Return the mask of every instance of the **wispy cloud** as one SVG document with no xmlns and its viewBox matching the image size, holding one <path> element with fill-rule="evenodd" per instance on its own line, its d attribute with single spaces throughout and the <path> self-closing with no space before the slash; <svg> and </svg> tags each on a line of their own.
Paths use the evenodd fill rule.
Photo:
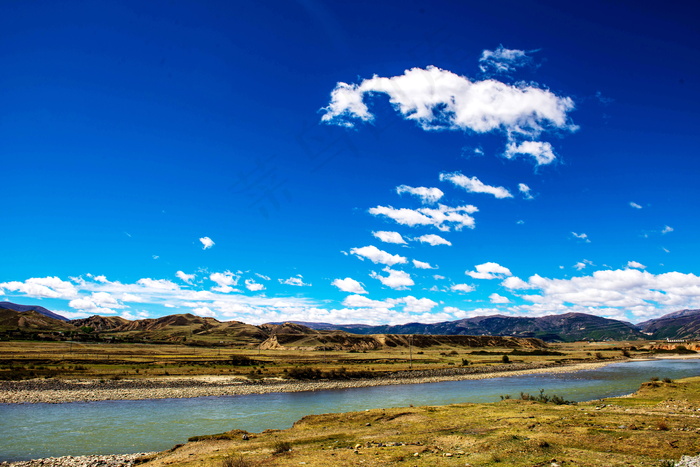
<svg viewBox="0 0 700 467">
<path fill-rule="evenodd" d="M 414 239 L 422 243 L 426 243 L 432 246 L 436 246 L 441 245 L 451 246 L 452 243 L 440 236 L 433 234 L 427 234 L 421 236 Z"/>
<path fill-rule="evenodd" d="M 176 277 L 177 277 L 184 282 L 191 284 L 195 277 L 195 275 L 193 274 L 187 274 L 182 271 L 177 271 L 176 273 Z"/>
<path fill-rule="evenodd" d="M 512 198 L 512 194 L 504 187 L 498 187 L 487 185 L 482 182 L 476 177 L 469 177 L 457 172 L 452 173 L 441 173 L 439 177 L 441 181 L 448 181 L 457 186 L 462 188 L 468 192 L 475 193 L 481 193 L 490 194 L 500 199 L 507 198 Z"/>
<path fill-rule="evenodd" d="M 420 261 L 414 259 L 412 262 L 415 268 L 422 269 L 435 269 L 429 263 Z"/>
<path fill-rule="evenodd" d="M 470 205 L 455 207 L 446 206 L 441 204 L 436 208 L 420 208 L 416 210 L 404 208 L 397 209 L 390 206 L 378 206 L 369 210 L 369 213 L 376 216 L 385 216 L 402 225 L 415 226 L 433 226 L 442 231 L 450 231 L 452 227 L 456 230 L 460 230 L 464 227 L 473 228 L 475 224 L 474 218 L 471 215 L 479 210 L 474 206 Z"/>
<path fill-rule="evenodd" d="M 417 187 L 412 187 L 405 185 L 401 185 L 396 188 L 397 194 L 409 193 L 410 194 L 419 197 L 422 203 L 427 204 L 433 204 L 440 200 L 445 194 L 438 188 Z"/>
<path fill-rule="evenodd" d="M 630 202 L 629 204 L 632 208 L 637 209 L 642 209 L 642 206 L 634 202 Z"/>
<path fill-rule="evenodd" d="M 280 284 L 289 285 L 298 287 L 311 286 L 311 284 L 306 283 L 303 281 L 303 277 L 300 273 L 296 276 L 285 279 L 279 279 Z"/>
<path fill-rule="evenodd" d="M 455 284 L 450 287 L 450 290 L 458 292 L 467 293 L 472 292 L 476 290 L 474 286 L 467 284 L 461 283 L 463 284 Z"/>
<path fill-rule="evenodd" d="M 582 241 L 585 243 L 590 243 L 591 241 L 586 233 L 581 233 L 571 232 L 571 233 L 573 237 Z"/>
<path fill-rule="evenodd" d="M 527 185 L 523 183 L 519 183 L 518 185 L 518 189 L 525 199 L 530 200 L 534 199 L 534 198 L 531 192 L 531 188 Z"/>
<path fill-rule="evenodd" d="M 661 233 L 664 234 L 666 234 L 674 231 L 675 230 L 671 227 L 667 225 L 662 229 Z"/>
<path fill-rule="evenodd" d="M 506 74 L 514 71 L 518 68 L 532 64 L 532 57 L 528 56 L 526 51 L 515 49 L 508 49 L 500 45 L 494 50 L 484 50 L 479 60 L 479 66 L 482 72 L 496 74 Z"/>
<path fill-rule="evenodd" d="M 361 259 L 368 259 L 376 264 L 384 264 L 390 266 L 397 264 L 403 264 L 407 262 L 407 258 L 399 255 L 393 255 L 374 246 L 372 245 L 363 247 L 350 249 L 350 253 L 355 255 Z"/>
</svg>

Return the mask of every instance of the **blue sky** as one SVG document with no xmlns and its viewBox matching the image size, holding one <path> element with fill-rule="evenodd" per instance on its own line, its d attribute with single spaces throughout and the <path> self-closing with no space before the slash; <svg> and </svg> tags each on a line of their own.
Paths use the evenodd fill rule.
<svg viewBox="0 0 700 467">
<path fill-rule="evenodd" d="M 680 2 L 647 6 L 632 2 L 591 2 L 584 6 L 554 2 L 324 2 L 301 0 L 256 2 L 4 2 L 0 7 L 0 157 L 3 177 L 0 300 L 42 305 L 71 318 L 100 314 L 134 319 L 186 312 L 251 323 L 292 320 L 371 324 L 444 321 L 482 315 L 537 316 L 575 311 L 639 322 L 679 309 L 700 307 L 698 149 L 700 44 L 692 10 Z"/>
</svg>

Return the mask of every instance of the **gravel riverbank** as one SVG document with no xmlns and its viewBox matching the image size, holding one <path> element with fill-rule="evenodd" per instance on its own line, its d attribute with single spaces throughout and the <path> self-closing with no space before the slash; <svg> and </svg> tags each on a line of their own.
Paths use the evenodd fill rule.
<svg viewBox="0 0 700 467">
<path fill-rule="evenodd" d="M 457 380 L 490 378 L 535 373 L 558 372 L 568 372 L 601 367 L 613 361 L 570 364 L 507 364 L 484 367 L 453 368 L 427 371 L 396 372 L 381 378 L 354 380 L 293 381 L 278 379 L 250 380 L 225 376 L 173 377 L 120 380 L 79 380 L 39 379 L 0 382 L 0 403 L 63 403 L 81 401 L 157 399 L 166 398 L 188 398 L 208 396 L 226 396 L 283 392 L 294 392 L 405 384 L 415 384 Z"/>
<path fill-rule="evenodd" d="M 97 467 L 131 467 L 135 465 L 137 460 L 148 456 L 154 455 L 157 453 L 137 453 L 133 454 L 109 455 L 71 456 L 56 457 L 15 462 L 11 463 L 5 462 L 0 462 L 0 467 Z"/>
</svg>

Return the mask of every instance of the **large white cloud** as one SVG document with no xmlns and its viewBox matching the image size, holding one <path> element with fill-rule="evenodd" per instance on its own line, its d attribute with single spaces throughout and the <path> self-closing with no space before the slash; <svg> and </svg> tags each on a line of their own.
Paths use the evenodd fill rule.
<svg viewBox="0 0 700 467">
<path fill-rule="evenodd" d="M 474 206 L 470 205 L 455 207 L 451 207 L 439 204 L 437 208 L 420 208 L 416 210 L 404 208 L 397 209 L 390 206 L 378 206 L 369 210 L 369 213 L 376 216 L 385 216 L 402 225 L 415 226 L 433 226 L 442 231 L 450 231 L 451 227 L 456 230 L 460 230 L 464 227 L 473 228 L 475 224 L 474 218 L 471 215 L 479 210 Z"/>
<path fill-rule="evenodd" d="M 388 266 L 392 266 L 396 264 L 403 264 L 407 262 L 406 258 L 399 255 L 393 255 L 378 248 L 372 245 L 363 247 L 350 249 L 350 253 L 356 255 L 362 259 L 366 258 L 377 264 L 384 264 Z"/>
<path fill-rule="evenodd" d="M 401 185 L 396 188 L 396 192 L 399 194 L 408 193 L 413 195 L 419 197 L 424 204 L 433 204 L 440 200 L 444 195 L 444 194 L 440 189 L 432 187 L 433 188 L 421 187 L 412 187 L 405 185 Z"/>
<path fill-rule="evenodd" d="M 343 279 L 335 279 L 331 284 L 336 287 L 341 291 L 356 294 L 366 294 L 368 293 L 363 287 L 361 283 L 349 277 Z"/>
<path fill-rule="evenodd" d="M 30 278 L 23 282 L 15 281 L 0 283 L 0 290 L 3 289 L 13 292 L 19 292 L 27 296 L 35 298 L 45 298 L 68 299 L 76 298 L 78 295 L 78 291 L 74 284 L 54 276 L 53 277 L 35 278 Z"/>
<path fill-rule="evenodd" d="M 475 271 L 467 271 L 464 273 L 475 279 L 485 279 L 489 280 L 494 279 L 499 279 L 513 275 L 509 269 L 494 262 L 488 262 L 475 266 Z"/>
<path fill-rule="evenodd" d="M 405 71 L 403 75 L 388 77 L 375 76 L 356 84 L 338 83 L 331 94 L 331 100 L 321 119 L 326 122 L 346 126 L 353 126 L 355 121 L 371 122 L 374 118 L 364 100 L 367 95 L 386 94 L 394 107 L 404 118 L 415 121 L 425 130 L 447 129 L 452 130 L 465 130 L 481 133 L 498 131 L 507 135 L 510 142 L 505 154 L 508 158 L 522 153 L 534 157 L 538 164 L 546 164 L 555 160 L 550 144 L 531 140 L 547 129 L 576 130 L 576 126 L 568 122 L 568 112 L 574 109 L 573 99 L 561 97 L 548 90 L 529 84 L 510 85 L 493 79 L 473 81 L 466 77 L 432 66 L 425 68 L 413 68 Z M 502 59 L 508 54 L 504 52 L 499 55 Z M 517 139 L 529 139 L 519 144 Z"/>
<path fill-rule="evenodd" d="M 374 236 L 383 242 L 387 243 L 398 244 L 405 244 L 407 243 L 403 238 L 400 233 L 392 231 L 379 231 L 375 232 L 372 232 L 373 236 Z"/>
<path fill-rule="evenodd" d="M 389 267 L 387 267 L 382 270 L 388 274 L 388 276 L 383 276 L 375 272 L 370 273 L 370 277 L 377 279 L 384 285 L 396 290 L 404 290 L 416 284 L 415 283 L 409 274 L 403 271 L 394 270 Z"/>
<path fill-rule="evenodd" d="M 534 275 L 525 282 L 508 278 L 502 284 L 511 289 L 530 289 L 537 292 L 521 297 L 534 305 L 522 307 L 521 311 L 535 311 L 539 313 L 552 313 L 573 311 L 590 313 L 624 319 L 651 318 L 667 312 L 685 308 L 700 308 L 700 277 L 693 274 L 672 272 L 656 275 L 639 269 L 628 268 L 624 269 L 595 271 L 592 275 L 575 277 L 568 279 L 552 279 Z"/>
<path fill-rule="evenodd" d="M 441 173 L 439 177 L 441 181 L 448 181 L 457 186 L 462 188 L 468 192 L 475 193 L 483 193 L 490 194 L 500 199 L 507 198 L 512 198 L 513 196 L 506 188 L 487 185 L 482 182 L 476 177 L 468 177 L 460 173 L 455 172 L 453 173 Z"/>
</svg>

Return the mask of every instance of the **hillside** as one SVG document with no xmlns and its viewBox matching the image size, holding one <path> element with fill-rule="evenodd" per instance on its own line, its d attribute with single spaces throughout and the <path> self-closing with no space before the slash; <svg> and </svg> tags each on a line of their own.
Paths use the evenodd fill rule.
<svg viewBox="0 0 700 467">
<path fill-rule="evenodd" d="M 648 334 L 650 338 L 657 339 L 697 339 L 700 335 L 700 310 L 696 309 L 690 310 L 682 310 L 665 315 L 660 318 L 647 321 L 638 325 L 643 332 Z"/>
<path fill-rule="evenodd" d="M 19 312 L 14 310 L 0 308 L 0 331 L 6 332 L 17 331 L 25 333 L 58 332 L 75 331 L 76 327 L 66 322 L 56 319 L 51 318 L 33 310 Z"/>
<path fill-rule="evenodd" d="M 0 302 L 0 309 L 6 309 L 15 311 L 19 312 L 34 311 L 40 314 L 48 317 L 54 319 L 62 321 L 69 321 L 69 319 L 40 306 L 21 305 L 10 302 Z"/>
</svg>

